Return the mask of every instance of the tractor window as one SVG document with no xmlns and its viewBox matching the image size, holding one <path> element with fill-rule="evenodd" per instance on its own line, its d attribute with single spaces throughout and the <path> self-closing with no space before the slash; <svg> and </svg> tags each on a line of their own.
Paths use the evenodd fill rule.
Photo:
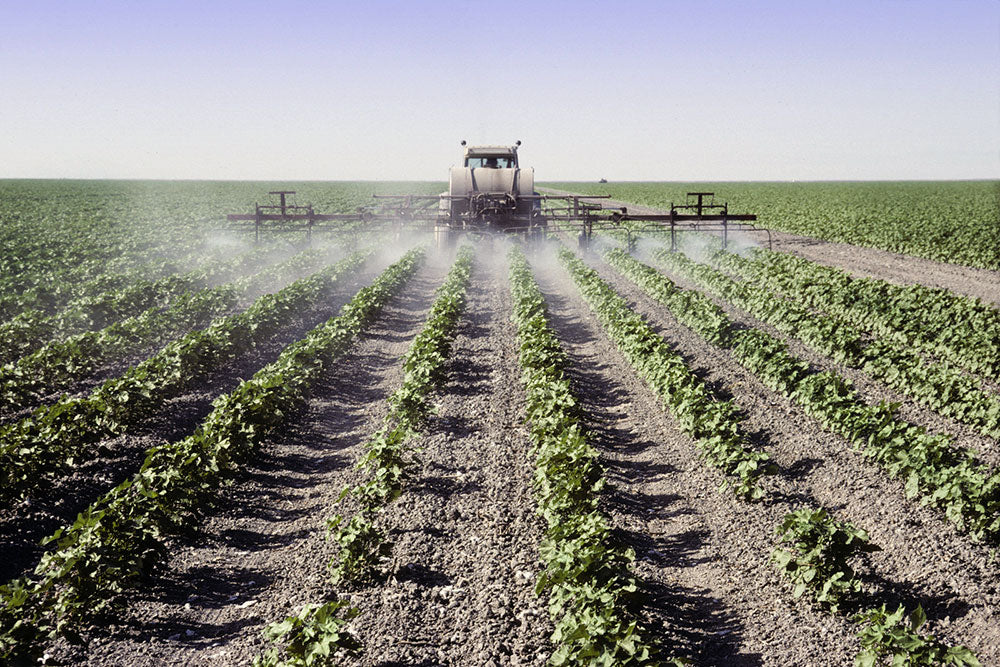
<svg viewBox="0 0 1000 667">
<path fill-rule="evenodd" d="M 466 167 L 479 168 L 513 168 L 513 159 L 508 156 L 491 156 L 489 157 L 468 157 Z"/>
</svg>

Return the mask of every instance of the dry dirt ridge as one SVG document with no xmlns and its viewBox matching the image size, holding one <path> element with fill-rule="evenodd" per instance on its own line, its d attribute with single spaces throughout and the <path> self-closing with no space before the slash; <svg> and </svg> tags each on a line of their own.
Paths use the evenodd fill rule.
<svg viewBox="0 0 1000 667">
<path fill-rule="evenodd" d="M 873 581 L 895 601 L 924 604 L 936 634 L 974 649 L 984 664 L 1000 664 L 1000 592 L 987 548 L 970 544 L 936 513 L 904 500 L 901 488 L 783 398 L 764 387 L 724 353 L 706 344 L 595 257 L 590 261 L 722 397 L 733 397 L 743 410 L 754 443 L 772 453 L 780 472 L 767 480 L 770 501 L 749 506 L 717 491 L 722 478 L 699 460 L 695 448 L 604 335 L 573 283 L 549 253 L 538 251 L 531 261 L 551 310 L 552 324 L 573 361 L 571 377 L 588 415 L 592 436 L 606 463 L 608 482 L 602 502 L 620 538 L 637 551 L 637 574 L 647 602 L 640 612 L 658 639 L 704 665 L 851 665 L 856 645 L 851 624 L 794 599 L 767 558 L 775 545 L 774 528 L 785 511 L 806 504 L 820 504 L 868 531 L 883 550 L 872 557 Z M 352 628 L 366 649 L 357 665 L 542 665 L 548 660 L 551 626 L 544 602 L 533 595 L 541 527 L 533 511 L 523 405 L 504 251 L 480 246 L 466 310 L 447 369 L 449 381 L 438 396 L 439 409 L 423 442 L 416 480 L 386 514 L 396 545 L 386 582 L 352 591 L 351 600 L 362 612 Z M 174 540 L 166 570 L 131 596 L 127 610 L 90 632 L 86 651 L 60 645 L 54 657 L 65 664 L 118 665 L 246 665 L 266 648 L 261 629 L 319 598 L 327 586 L 325 564 L 334 551 L 324 538 L 326 519 L 337 511 L 336 496 L 357 477 L 352 465 L 385 414 L 387 397 L 401 382 L 400 358 L 419 329 L 452 257 L 432 255 L 401 295 L 321 383 L 307 409 L 225 488 L 196 533 Z"/>
</svg>

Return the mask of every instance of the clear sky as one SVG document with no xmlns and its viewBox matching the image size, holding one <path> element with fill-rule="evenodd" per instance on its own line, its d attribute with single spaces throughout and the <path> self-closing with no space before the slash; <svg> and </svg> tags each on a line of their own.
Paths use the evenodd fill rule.
<svg viewBox="0 0 1000 667">
<path fill-rule="evenodd" d="M 446 180 L 447 167 L 461 157 L 459 143 L 510 143 L 520 138 L 523 165 L 535 166 L 537 180 L 723 180 L 1000 178 L 1000 0 L 781 0 L 625 2 L 524 2 L 520 0 L 408 2 L 357 0 L 349 2 L 19 1 L 0 2 L 0 177 Z"/>
</svg>

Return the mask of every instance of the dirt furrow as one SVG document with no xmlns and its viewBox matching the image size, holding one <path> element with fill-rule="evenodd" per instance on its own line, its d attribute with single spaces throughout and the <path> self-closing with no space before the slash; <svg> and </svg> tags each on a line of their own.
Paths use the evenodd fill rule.
<svg viewBox="0 0 1000 667">
<path fill-rule="evenodd" d="M 419 270 L 398 298 L 387 306 L 380 317 L 314 390 L 307 412 L 293 419 L 279 435 L 264 445 L 261 457 L 234 476 L 233 485 L 221 491 L 217 506 L 206 510 L 208 517 L 191 535 L 171 541 L 165 574 L 136 593 L 127 611 L 100 631 L 89 646 L 88 665 L 246 665 L 266 648 L 261 629 L 295 612 L 305 603 L 320 601 L 328 588 L 326 564 L 333 551 L 325 541 L 326 522 L 361 450 L 362 443 L 379 427 L 387 409 L 386 398 L 401 383 L 401 358 L 424 319 L 435 289 L 441 284 L 449 263 L 428 258 L 429 263 Z"/>
<path fill-rule="evenodd" d="M 770 390 L 723 351 L 704 342 L 626 279 L 596 258 L 590 258 L 593 266 L 615 287 L 721 396 L 732 396 L 746 414 L 746 426 L 755 441 L 771 453 L 781 472 L 769 481 L 770 502 L 734 515 L 723 506 L 706 513 L 707 520 L 716 526 L 715 532 L 740 541 L 747 563 L 766 558 L 774 545 L 773 529 L 784 513 L 804 504 L 821 504 L 840 518 L 869 531 L 873 542 L 884 550 L 872 555 L 876 584 L 890 603 L 922 604 L 932 621 L 930 629 L 954 643 L 965 643 L 987 664 L 1000 663 L 1000 614 L 997 610 L 1000 597 L 990 550 L 960 535 L 941 514 L 904 497 L 902 484 L 868 463 L 842 439 L 827 432 L 784 397 Z M 829 654 L 816 664 L 846 664 Z M 799 613 L 808 606 L 803 602 L 795 606 Z M 790 602 L 787 588 L 780 592 Z"/>
<path fill-rule="evenodd" d="M 776 509 L 741 503 L 730 494 L 717 492 L 722 478 L 698 459 L 694 442 L 684 434 L 606 336 L 564 271 L 549 260 L 535 261 L 536 274 L 550 309 L 550 319 L 573 363 L 572 378 L 589 419 L 594 444 L 601 449 L 609 480 L 606 505 L 614 524 L 636 551 L 639 579 L 649 598 L 647 612 L 652 630 L 698 664 L 723 665 L 849 664 L 851 638 L 844 622 L 793 602 L 768 560 Z"/>
<path fill-rule="evenodd" d="M 363 612 L 356 623 L 366 651 L 362 665 L 448 664 L 455 665 L 544 665 L 551 652 L 547 639 L 552 630 L 544 602 L 533 595 L 541 527 L 534 513 L 523 397 L 518 378 L 517 343 L 506 273 L 501 250 L 494 253 L 488 245 L 479 251 L 467 303 L 446 368 L 448 383 L 436 403 L 439 409 L 419 443 L 422 465 L 411 486 L 383 513 L 394 541 L 392 576 L 385 584 L 362 589 L 351 597 Z"/>
</svg>

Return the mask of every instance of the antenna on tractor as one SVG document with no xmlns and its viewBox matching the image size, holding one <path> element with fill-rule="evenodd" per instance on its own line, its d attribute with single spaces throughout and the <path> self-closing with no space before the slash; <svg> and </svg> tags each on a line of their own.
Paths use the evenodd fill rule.
<svg viewBox="0 0 1000 667">
<path fill-rule="evenodd" d="M 520 146 L 521 145 L 521 141 L 519 140 L 517 140 L 515 144 L 516 146 Z"/>
</svg>

